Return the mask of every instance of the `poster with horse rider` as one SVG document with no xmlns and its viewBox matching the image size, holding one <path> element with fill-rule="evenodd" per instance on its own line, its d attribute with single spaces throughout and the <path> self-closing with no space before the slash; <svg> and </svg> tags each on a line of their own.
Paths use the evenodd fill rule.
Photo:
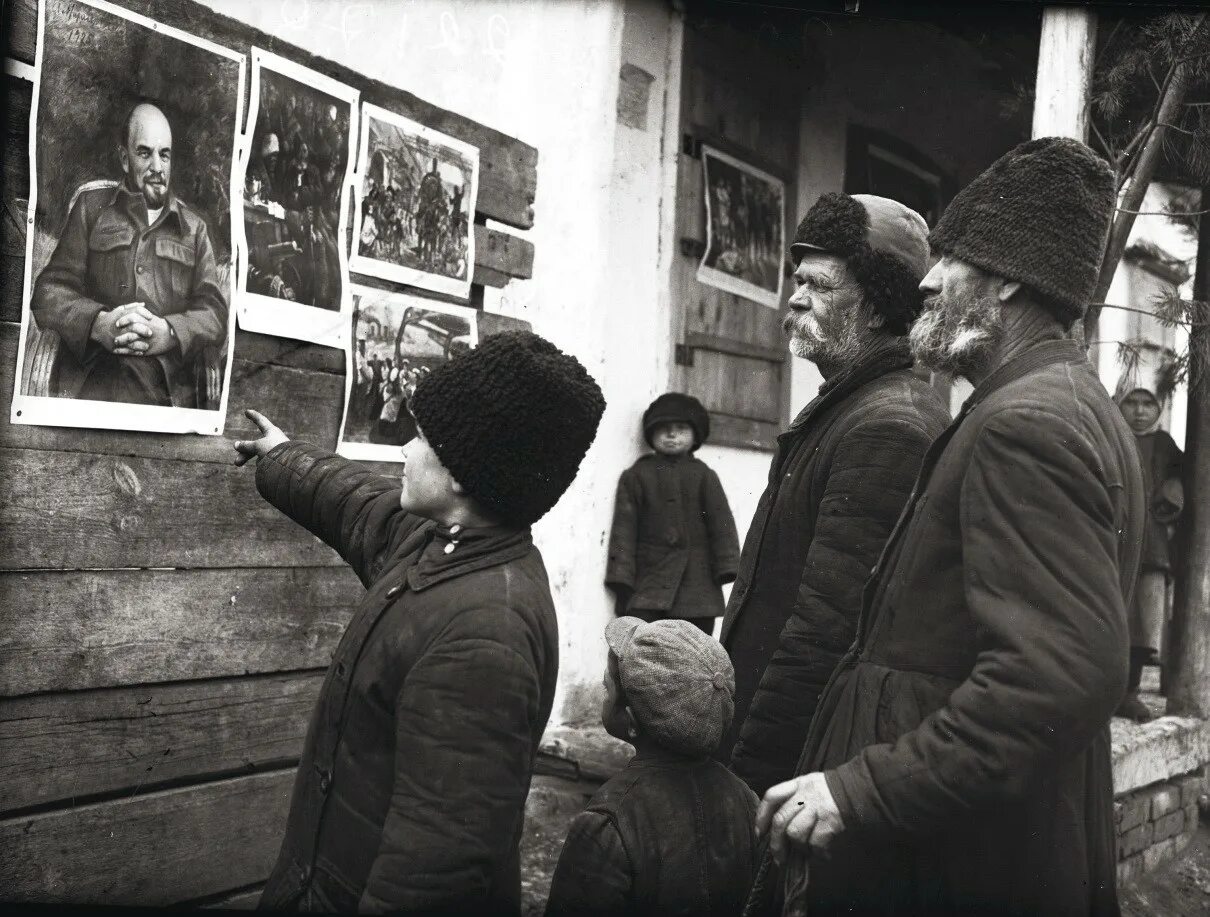
<svg viewBox="0 0 1210 917">
<path fill-rule="evenodd" d="M 261 48 L 253 48 L 250 121 L 252 131 L 243 160 L 243 251 L 239 284 L 238 313 L 241 327 L 247 330 L 340 347 L 347 336 L 351 306 L 346 229 L 357 127 L 359 91 Z"/>
<path fill-rule="evenodd" d="M 353 285 L 352 345 L 348 350 L 345 412 L 336 450 L 346 457 L 361 460 L 400 462 L 400 448 L 416 435 L 417 427 L 409 409 L 410 398 L 421 379 L 449 359 L 477 345 L 478 337 L 476 310 L 414 295 Z"/>
<path fill-rule="evenodd" d="M 385 109 L 364 102 L 362 109 L 363 124 L 357 172 L 352 271 L 468 299 L 474 263 L 473 219 L 476 203 L 479 155 L 475 147 Z"/>
</svg>

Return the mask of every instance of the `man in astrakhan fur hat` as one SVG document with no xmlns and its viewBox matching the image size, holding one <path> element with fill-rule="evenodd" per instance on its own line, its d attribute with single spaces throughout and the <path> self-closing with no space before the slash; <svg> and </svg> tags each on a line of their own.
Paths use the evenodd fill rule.
<svg viewBox="0 0 1210 917">
<path fill-rule="evenodd" d="M 923 301 L 918 286 L 928 267 L 927 224 L 915 211 L 882 196 L 824 194 L 802 219 L 790 250 L 796 285 L 784 325 L 792 353 L 815 364 L 824 378 L 817 397 L 804 407 L 780 439 L 769 477 L 746 540 L 720 636 L 736 670 L 735 717 L 721 754 L 757 794 L 792 776 L 819 696 L 835 665 L 856 635 L 862 586 L 909 493 L 926 448 L 950 418 L 930 385 L 914 373 L 906 335 Z"/>
<path fill-rule="evenodd" d="M 860 635 L 821 703 L 797 777 L 767 792 L 756 825 L 785 869 L 763 869 L 751 903 L 784 889 L 784 912 L 887 914 L 1116 914 L 1113 794 L 1108 723 L 1126 687 L 1128 634 L 1126 610 L 1138 568 L 1144 509 L 1138 457 L 1127 425 L 1069 331 L 1093 291 L 1114 205 L 1114 182 L 1109 167 L 1081 142 L 1046 137 L 1022 144 L 997 161 L 954 199 L 930 239 L 940 259 L 922 283 L 926 308 L 911 332 L 912 349 L 923 364 L 969 378 L 976 388 L 951 426 L 929 450 L 911 498 L 870 580 Z"/>
</svg>

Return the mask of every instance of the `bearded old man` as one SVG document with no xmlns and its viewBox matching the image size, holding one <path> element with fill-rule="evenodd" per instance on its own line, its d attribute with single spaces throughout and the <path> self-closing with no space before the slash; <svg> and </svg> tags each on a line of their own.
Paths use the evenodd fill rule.
<svg viewBox="0 0 1210 917">
<path fill-rule="evenodd" d="M 924 279 L 925 310 L 911 331 L 912 350 L 923 364 L 968 378 L 976 387 L 953 423 L 929 450 L 913 493 L 867 587 L 858 639 L 825 692 L 796 778 L 769 790 L 756 824 L 784 869 L 785 914 L 1117 914 L 1109 721 L 1125 691 L 1128 636 L 1126 610 L 1138 568 L 1144 516 L 1142 480 L 1131 432 L 1068 329 L 1083 313 L 1094 286 L 1114 205 L 1114 181 L 1108 165 L 1077 140 L 1045 138 L 1024 143 L 1001 158 L 954 199 L 930 239 L 941 259 Z M 761 871 L 751 906 L 778 883 L 778 870 Z"/>
<path fill-rule="evenodd" d="M 948 414 L 930 384 L 913 373 L 906 334 L 922 303 L 918 285 L 928 266 L 927 225 L 917 213 L 890 199 L 866 195 L 823 195 L 802 220 L 791 248 L 797 286 L 785 324 L 793 354 L 814 362 L 825 379 L 818 396 L 804 408 L 779 440 L 766 489 L 750 527 L 720 638 L 736 667 L 736 717 L 720 754 L 758 794 L 793 775 L 820 691 L 855 636 L 862 586 L 909 493 L 926 447 L 948 422 Z"/>
</svg>

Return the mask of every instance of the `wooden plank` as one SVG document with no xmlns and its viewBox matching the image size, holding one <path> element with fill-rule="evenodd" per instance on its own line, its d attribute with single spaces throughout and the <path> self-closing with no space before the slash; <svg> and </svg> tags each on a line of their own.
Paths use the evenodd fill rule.
<svg viewBox="0 0 1210 917">
<path fill-rule="evenodd" d="M 342 364 L 340 376 L 328 371 L 305 369 L 237 359 L 233 365 L 229 408 L 223 436 L 207 436 L 13 425 L 9 420 L 19 329 L 14 323 L 0 324 L 0 446 L 24 449 L 65 450 L 230 464 L 235 456 L 230 439 L 251 437 L 255 429 L 242 413 L 245 407 L 255 407 L 292 435 L 334 450 L 344 405 L 343 352 L 331 350 L 335 358 L 317 353 L 326 350 L 279 339 L 263 339 L 249 348 L 266 357 L 276 353 L 283 362 L 289 361 L 291 352 L 299 364 Z M 245 334 L 237 333 L 237 347 L 241 346 Z"/>
<path fill-rule="evenodd" d="M 527 279 L 532 277 L 534 254 L 534 245 L 527 240 L 515 235 L 486 227 L 480 224 L 474 224 L 475 242 L 475 254 L 476 272 L 480 265 L 490 271 L 517 278 Z"/>
<path fill-rule="evenodd" d="M 0 573 L 0 696 L 108 687 L 325 667 L 364 589 L 349 567 L 295 567 L 287 569 L 107 570 Z"/>
<path fill-rule="evenodd" d="M 133 905 L 164 905 L 254 885 L 268 875 L 280 846 L 294 772 L 289 769 L 7 820 L 0 824 L 0 886 L 7 901 Z"/>
<path fill-rule="evenodd" d="M 0 813 L 71 800 L 143 790 L 176 781 L 235 775 L 246 770 L 280 767 L 298 758 L 323 676 L 319 671 L 260 677 L 119 688 L 108 690 L 47 694 L 0 700 L 0 745 L 15 752 L 0 757 Z"/>
<path fill-rule="evenodd" d="M 1031 134 L 1034 138 L 1046 136 L 1061 136 L 1074 138 L 1083 142 L 1087 141 L 1089 100 L 1096 45 L 1097 17 L 1095 10 L 1061 6 L 1049 6 L 1043 9 Z"/>
<path fill-rule="evenodd" d="M 145 568 L 150 567 L 281 567 L 338 565 L 343 562 L 330 549 L 263 500 L 256 491 L 253 470 L 226 465 L 87 453 L 0 448 L 0 463 L 6 471 L 0 479 L 0 505 L 6 508 L 0 535 L 0 570 Z"/>
<path fill-rule="evenodd" d="M 776 438 L 780 431 L 780 424 L 725 415 L 714 412 L 708 412 L 711 425 L 711 444 L 772 451 L 776 446 Z"/>
<path fill-rule="evenodd" d="M 477 212 L 511 226 L 526 228 L 533 226 L 533 203 L 537 182 L 537 150 L 528 144 L 453 112 L 444 110 L 406 91 L 369 78 L 349 68 L 311 54 L 291 44 L 187 0 L 124 0 L 121 6 L 248 55 L 253 45 L 277 53 L 360 90 L 362 100 L 392 110 L 478 147 L 480 154 Z M 37 0 L 12 0 L 7 45 L 9 56 L 26 63 L 34 63 Z"/>
<path fill-rule="evenodd" d="M 719 353 L 762 360 L 773 363 L 784 363 L 787 357 L 787 350 L 785 346 L 773 348 L 756 345 L 746 342 L 733 340 L 714 335 L 699 333 L 686 334 L 685 343 L 686 348 L 706 350 Z"/>
</svg>

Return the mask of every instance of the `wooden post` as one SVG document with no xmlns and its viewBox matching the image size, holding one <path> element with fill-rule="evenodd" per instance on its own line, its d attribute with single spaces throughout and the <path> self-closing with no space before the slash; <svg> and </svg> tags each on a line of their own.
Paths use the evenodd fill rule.
<svg viewBox="0 0 1210 917">
<path fill-rule="evenodd" d="M 1086 8 L 1054 6 L 1044 8 L 1040 42 L 1032 130 L 1032 137 L 1063 136 L 1086 141 L 1088 130 L 1088 105 L 1096 36 L 1096 13 Z"/>
<path fill-rule="evenodd" d="M 1171 667 L 1167 681 L 1169 714 L 1207 717 L 1210 713 L 1210 364 L 1205 356 L 1210 345 L 1210 256 L 1210 228 L 1203 219 L 1199 235 L 1193 295 L 1196 302 L 1189 342 L 1190 364 L 1184 484 L 1185 498 L 1180 555 L 1167 664 Z M 1210 200 L 1210 188 L 1204 188 L 1202 201 Z"/>
</svg>

